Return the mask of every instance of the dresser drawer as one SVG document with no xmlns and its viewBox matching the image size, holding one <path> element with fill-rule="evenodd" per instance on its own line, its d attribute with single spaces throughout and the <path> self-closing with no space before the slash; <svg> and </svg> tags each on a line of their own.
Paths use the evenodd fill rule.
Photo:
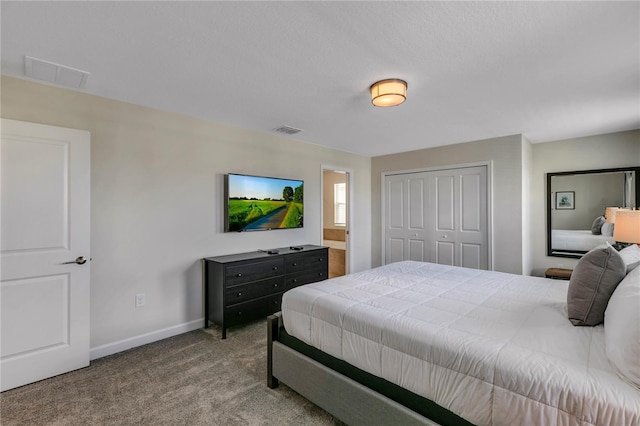
<svg viewBox="0 0 640 426">
<path fill-rule="evenodd" d="M 327 263 L 328 250 L 314 250 L 313 252 L 293 254 L 287 255 L 285 261 L 286 272 L 290 273 L 315 267 Z"/>
<path fill-rule="evenodd" d="M 259 280 L 284 274 L 284 263 L 282 257 L 281 257 L 258 262 L 242 263 L 238 263 L 225 267 L 225 280 L 227 286 Z"/>
<path fill-rule="evenodd" d="M 284 276 L 278 276 L 264 280 L 251 282 L 252 283 L 234 285 L 225 289 L 225 304 L 227 306 L 258 298 L 276 293 L 283 292 L 284 290 Z"/>
<path fill-rule="evenodd" d="M 287 274 L 286 279 L 286 290 L 288 290 L 298 286 L 310 283 L 324 280 L 328 278 L 328 273 L 326 263 L 324 265 L 304 270 L 298 271 L 294 273 Z"/>
<path fill-rule="evenodd" d="M 281 308 L 282 293 L 277 293 L 277 294 L 230 306 L 225 309 L 225 320 L 227 326 L 238 324 L 251 320 L 265 317 L 280 310 Z"/>
</svg>

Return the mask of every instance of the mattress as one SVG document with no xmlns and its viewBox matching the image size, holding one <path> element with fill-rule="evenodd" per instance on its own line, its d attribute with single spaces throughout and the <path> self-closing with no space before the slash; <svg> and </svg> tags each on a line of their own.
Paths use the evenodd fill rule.
<svg viewBox="0 0 640 426">
<path fill-rule="evenodd" d="M 411 261 L 406 261 L 295 288 L 284 294 L 282 305 L 283 322 L 287 333 L 314 347 L 431 400 L 477 425 L 640 425 L 640 392 L 617 376 L 605 356 L 604 327 L 575 327 L 567 320 L 566 305 L 567 281 L 555 280 Z"/>
<path fill-rule="evenodd" d="M 586 252 L 606 242 L 613 244 L 614 240 L 612 236 L 595 235 L 589 230 L 564 230 L 552 229 L 552 244 L 551 248 L 556 251 L 582 251 Z"/>
</svg>

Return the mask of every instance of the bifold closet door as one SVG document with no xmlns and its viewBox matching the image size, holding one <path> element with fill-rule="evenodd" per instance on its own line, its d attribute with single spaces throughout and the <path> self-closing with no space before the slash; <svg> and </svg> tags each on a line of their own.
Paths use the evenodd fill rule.
<svg viewBox="0 0 640 426">
<path fill-rule="evenodd" d="M 429 240 L 431 256 L 430 261 L 436 263 L 480 269 L 488 269 L 488 226 L 487 175 L 485 166 L 480 166 L 430 172 L 430 201 L 428 207 L 428 216 L 431 220 L 429 228 L 431 232 Z"/>
<path fill-rule="evenodd" d="M 429 197 L 429 177 L 427 173 L 412 173 L 385 177 L 385 255 L 384 264 L 405 260 L 427 261 L 431 258 L 428 248 L 427 202 Z"/>
<path fill-rule="evenodd" d="M 488 269 L 488 213 L 487 166 L 468 167 L 392 175 L 385 176 L 385 187 L 384 210 L 385 214 L 384 233 L 384 264 L 405 260 L 427 261 L 435 263 L 469 267 L 479 269 Z"/>
</svg>

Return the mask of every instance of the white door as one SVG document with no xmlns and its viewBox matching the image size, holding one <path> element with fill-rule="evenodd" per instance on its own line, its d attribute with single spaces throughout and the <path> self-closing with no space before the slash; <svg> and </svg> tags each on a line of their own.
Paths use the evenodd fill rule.
<svg viewBox="0 0 640 426">
<path fill-rule="evenodd" d="M 488 269 L 489 265 L 488 195 L 487 166 L 475 166 L 451 169 L 389 175 L 385 177 L 384 210 L 385 214 L 384 233 L 384 264 L 405 260 L 413 260 L 483 269 Z"/>
<path fill-rule="evenodd" d="M 89 365 L 90 197 L 90 136 L 88 132 L 45 125 L 2 119 L 0 151 L 1 163 L 1 213 L 0 328 L 0 387 L 2 391 Z"/>
<path fill-rule="evenodd" d="M 385 205 L 385 263 L 391 263 L 403 260 L 430 261 L 430 254 L 428 217 L 427 213 L 430 187 L 429 182 L 430 176 L 428 172 L 413 173 L 387 176 L 385 180 L 385 192 L 386 196 Z"/>
<path fill-rule="evenodd" d="M 433 221 L 430 225 L 431 262 L 480 269 L 488 269 L 488 236 L 487 167 L 479 166 L 430 172 L 430 189 L 429 218 Z"/>
</svg>

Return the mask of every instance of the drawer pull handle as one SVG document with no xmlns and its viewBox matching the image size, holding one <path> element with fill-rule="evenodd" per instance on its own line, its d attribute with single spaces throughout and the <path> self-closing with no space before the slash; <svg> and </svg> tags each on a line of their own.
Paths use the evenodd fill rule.
<svg viewBox="0 0 640 426">
<path fill-rule="evenodd" d="M 321 262 L 324 260 L 323 258 L 319 258 L 318 261 Z"/>
<path fill-rule="evenodd" d="M 238 273 L 237 276 L 238 277 L 242 277 L 242 273 Z"/>
<path fill-rule="evenodd" d="M 239 297 L 242 296 L 242 292 L 238 292 L 237 296 Z"/>
<path fill-rule="evenodd" d="M 292 281 L 293 283 L 297 283 L 299 281 L 297 279 L 293 279 Z"/>
<path fill-rule="evenodd" d="M 278 284 L 274 284 L 273 287 L 276 288 L 278 287 Z"/>
<path fill-rule="evenodd" d="M 317 275 L 322 276 L 324 275 L 323 272 L 321 272 Z"/>
<path fill-rule="evenodd" d="M 278 305 L 278 301 L 276 299 L 273 303 L 274 305 Z"/>
<path fill-rule="evenodd" d="M 278 270 L 278 268 L 279 267 L 275 266 L 273 268 L 274 272 L 276 270 Z"/>
<path fill-rule="evenodd" d="M 297 266 L 297 263 L 294 262 L 292 265 L 293 267 Z"/>
<path fill-rule="evenodd" d="M 242 312 L 240 311 L 236 314 L 239 316 L 243 315 L 242 314 Z"/>
</svg>

